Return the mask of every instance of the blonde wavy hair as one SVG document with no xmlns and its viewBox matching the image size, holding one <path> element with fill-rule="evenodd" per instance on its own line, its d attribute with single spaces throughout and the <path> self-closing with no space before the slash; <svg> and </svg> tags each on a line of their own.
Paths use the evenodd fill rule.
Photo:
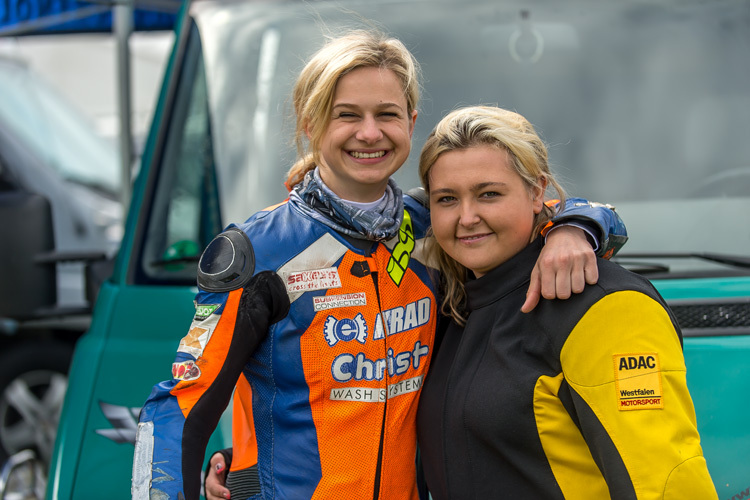
<svg viewBox="0 0 750 500">
<path fill-rule="evenodd" d="M 506 151 L 509 155 L 512 167 L 519 175 L 529 190 L 538 183 L 539 179 L 546 179 L 548 188 L 553 187 L 560 202 L 556 207 L 563 207 L 566 194 L 549 169 L 547 148 L 530 123 L 520 114 L 496 107 L 486 106 L 474 106 L 455 110 L 442 119 L 429 136 L 421 152 L 419 164 L 419 174 L 423 187 L 430 194 L 430 171 L 440 155 L 446 152 L 480 146 L 491 146 Z M 441 272 L 445 292 L 442 307 L 443 313 L 451 316 L 458 324 L 462 325 L 466 322 L 465 307 L 466 296 L 464 284 L 468 276 L 468 269 L 457 262 L 442 250 L 430 233 L 427 243 L 427 250 Z M 542 211 L 535 217 L 532 241 L 540 234 L 557 212 L 557 208 L 545 205 Z"/>
<path fill-rule="evenodd" d="M 315 53 L 302 70 L 294 86 L 292 96 L 296 118 L 295 139 L 299 157 L 288 173 L 286 184 L 289 189 L 301 181 L 307 172 L 313 169 L 320 161 L 319 154 L 321 141 L 331 121 L 334 93 L 340 78 L 355 69 L 365 67 L 376 67 L 393 71 L 400 81 L 407 101 L 407 111 L 409 115 L 417 108 L 420 91 L 420 68 L 415 58 L 402 42 L 376 30 L 354 30 L 343 36 L 331 39 L 319 50 Z"/>
</svg>

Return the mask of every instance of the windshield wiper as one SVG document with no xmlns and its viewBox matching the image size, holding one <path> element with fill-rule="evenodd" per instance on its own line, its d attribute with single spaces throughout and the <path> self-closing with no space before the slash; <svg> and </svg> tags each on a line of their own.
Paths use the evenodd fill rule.
<svg viewBox="0 0 750 500">
<path fill-rule="evenodd" d="M 739 268 L 750 268 L 750 257 L 735 255 L 708 253 L 628 253 L 626 254 L 617 254 L 613 260 L 619 261 L 623 259 L 676 259 L 691 258 L 715 262 Z"/>
</svg>

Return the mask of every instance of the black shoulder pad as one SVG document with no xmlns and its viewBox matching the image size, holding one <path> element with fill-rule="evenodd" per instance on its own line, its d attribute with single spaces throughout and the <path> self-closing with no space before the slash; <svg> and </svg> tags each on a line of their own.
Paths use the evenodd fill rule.
<svg viewBox="0 0 750 500">
<path fill-rule="evenodd" d="M 203 252 L 199 259 L 197 281 L 200 288 L 209 292 L 224 292 L 234 290 L 243 287 L 253 275 L 255 268 L 255 258 L 251 242 L 245 233 L 237 228 L 230 228 L 213 239 Z"/>
<path fill-rule="evenodd" d="M 421 187 L 416 187 L 418 188 L 413 188 L 407 191 L 407 195 L 414 199 L 426 208 L 429 208 L 429 198 L 425 190 Z"/>
</svg>

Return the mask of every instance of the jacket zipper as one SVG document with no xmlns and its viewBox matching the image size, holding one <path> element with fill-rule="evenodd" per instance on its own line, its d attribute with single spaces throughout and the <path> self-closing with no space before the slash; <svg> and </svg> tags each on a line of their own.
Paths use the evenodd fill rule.
<svg viewBox="0 0 750 500">
<path fill-rule="evenodd" d="M 462 334 L 458 344 L 451 364 L 443 397 L 443 404 L 442 419 L 444 423 L 448 422 L 448 395 L 450 391 L 452 376 L 455 368 L 456 358 L 460 355 L 465 338 L 466 337 Z M 445 443 L 447 442 L 446 438 L 447 432 L 447 426 L 443 425 L 441 431 L 443 435 L 443 450 L 442 448 L 444 472 L 446 491 L 445 493 L 449 496 L 451 495 L 451 486 L 448 479 L 448 463 Z M 463 332 L 468 330 L 468 320 L 467 323 L 463 328 Z"/>
<path fill-rule="evenodd" d="M 377 461 L 374 482 L 373 500 L 378 500 L 380 495 L 380 488 L 382 469 L 382 464 L 384 449 L 384 444 L 385 424 L 387 409 L 387 386 L 388 376 L 387 369 L 385 374 L 386 386 L 386 394 L 382 418 Z M 376 266 L 376 262 L 372 258 L 371 252 L 368 252 L 367 257 L 368 264 L 375 289 L 378 306 L 378 311 L 382 322 L 382 308 L 378 280 L 378 271 Z M 387 345 L 383 350 L 387 353 Z M 387 332 L 385 335 L 384 342 L 387 338 Z M 372 267 L 376 269 L 373 271 Z"/>
</svg>

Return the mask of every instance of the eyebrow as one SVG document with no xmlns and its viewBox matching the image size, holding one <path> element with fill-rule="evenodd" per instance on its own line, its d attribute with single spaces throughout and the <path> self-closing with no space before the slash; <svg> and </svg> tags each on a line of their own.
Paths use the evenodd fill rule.
<svg viewBox="0 0 750 500">
<path fill-rule="evenodd" d="M 470 187 L 470 191 L 476 192 L 490 187 L 501 188 L 507 186 L 507 184 L 503 182 L 481 182 L 483 183 L 478 183 Z M 435 189 L 431 190 L 431 194 L 449 194 L 455 192 L 455 190 L 450 188 L 443 188 L 439 189 Z"/>
<path fill-rule="evenodd" d="M 391 102 L 385 102 L 377 105 L 376 106 L 377 109 L 384 109 L 388 108 L 395 107 L 399 109 L 403 109 L 399 104 Z M 343 102 L 345 103 L 338 103 L 334 104 L 332 110 L 340 107 L 349 108 L 354 108 L 359 109 L 361 106 L 357 104 L 349 103 Z"/>
</svg>

